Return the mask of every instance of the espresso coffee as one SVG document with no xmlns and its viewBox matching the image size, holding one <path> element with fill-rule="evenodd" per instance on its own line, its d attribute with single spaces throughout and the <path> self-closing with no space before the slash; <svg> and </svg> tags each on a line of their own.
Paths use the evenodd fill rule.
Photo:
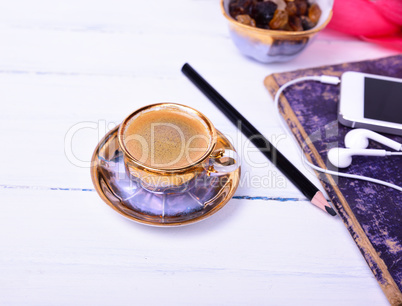
<svg viewBox="0 0 402 306">
<path fill-rule="evenodd" d="M 180 110 L 160 108 L 162 109 L 150 110 L 139 114 L 128 121 L 123 133 L 123 139 L 125 147 L 132 157 L 144 165 L 159 169 L 173 169 L 182 168 L 191 165 L 199 160 L 207 151 L 212 140 L 207 125 L 199 118 L 195 115 Z"/>
</svg>

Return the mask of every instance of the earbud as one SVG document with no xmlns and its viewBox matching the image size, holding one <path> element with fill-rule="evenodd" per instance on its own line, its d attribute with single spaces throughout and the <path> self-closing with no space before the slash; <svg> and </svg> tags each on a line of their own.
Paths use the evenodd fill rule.
<svg viewBox="0 0 402 306">
<path fill-rule="evenodd" d="M 346 134 L 344 142 L 347 148 L 359 149 L 363 149 L 367 148 L 369 143 L 369 139 L 373 140 L 393 149 L 398 151 L 402 151 L 402 144 L 395 141 L 377 133 L 370 130 L 364 129 L 354 129 Z"/>
<path fill-rule="evenodd" d="M 398 151 L 402 151 L 402 144 L 370 130 L 364 129 L 354 129 L 347 133 L 344 140 L 346 148 L 333 148 L 328 151 L 328 160 L 335 166 L 339 168 L 345 168 L 351 165 L 352 161 L 352 157 L 355 155 L 366 156 L 378 156 L 401 155 L 401 153 L 388 152 L 384 150 L 366 149 L 369 143 L 369 139 L 373 140 L 393 149 Z"/>
<path fill-rule="evenodd" d="M 352 156 L 356 155 L 363 156 L 385 156 L 389 155 L 387 151 L 383 150 L 369 149 L 361 149 L 339 148 L 333 148 L 328 151 L 328 160 L 335 166 L 339 168 L 345 168 L 351 165 L 352 161 Z"/>
</svg>

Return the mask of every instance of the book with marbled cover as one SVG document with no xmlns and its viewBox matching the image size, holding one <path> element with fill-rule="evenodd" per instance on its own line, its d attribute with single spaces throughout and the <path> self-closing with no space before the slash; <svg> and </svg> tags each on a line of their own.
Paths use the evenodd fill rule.
<svg viewBox="0 0 402 306">
<path fill-rule="evenodd" d="M 391 304 L 402 305 L 402 192 L 380 185 L 368 182 L 327 175 L 316 172 L 330 199 L 337 210 L 339 215 L 353 238 Z M 351 129 L 340 124 L 337 119 L 337 113 L 340 87 L 311 81 L 306 81 L 292 86 L 286 89 L 281 97 L 279 105 L 280 111 L 305 153 L 308 160 L 321 167 L 336 170 L 327 160 L 327 151 L 333 147 L 344 147 L 344 136 Z M 279 87 L 289 81 L 303 76 L 322 75 L 332 75 L 340 77 L 344 71 L 356 71 L 373 74 L 402 78 L 402 55 L 364 61 L 273 74 L 266 77 L 264 83 L 270 94 L 274 96 Z M 347 172 L 372 177 L 383 180 L 402 186 L 402 156 L 386 157 L 374 157 L 354 156 L 352 165 L 341 172 Z M 374 142 L 370 142 L 369 148 L 393 150 Z M 383 134 L 401 143 L 402 137 Z"/>
</svg>

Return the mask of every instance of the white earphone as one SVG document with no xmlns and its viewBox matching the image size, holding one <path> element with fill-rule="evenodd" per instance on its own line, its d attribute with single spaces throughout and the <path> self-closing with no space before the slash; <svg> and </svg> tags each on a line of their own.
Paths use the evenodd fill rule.
<svg viewBox="0 0 402 306">
<path fill-rule="evenodd" d="M 347 133 L 345 137 L 345 144 L 346 148 L 333 148 L 328 151 L 328 160 L 335 166 L 339 168 L 345 168 L 351 165 L 352 161 L 352 156 L 356 155 L 359 156 L 379 156 L 402 155 L 402 153 L 396 152 L 390 152 L 385 150 L 373 149 L 366 149 L 369 143 L 369 139 L 373 140 L 398 151 L 402 150 L 402 144 L 399 143 L 384 136 L 374 132 L 370 130 L 362 129 L 355 129 Z"/>
<path fill-rule="evenodd" d="M 375 132 L 365 129 L 359 128 L 349 131 L 345 136 L 344 140 L 346 148 L 361 149 L 366 149 L 369 143 L 369 139 L 373 140 L 397 151 L 402 151 L 402 144 L 395 141 Z"/>
</svg>

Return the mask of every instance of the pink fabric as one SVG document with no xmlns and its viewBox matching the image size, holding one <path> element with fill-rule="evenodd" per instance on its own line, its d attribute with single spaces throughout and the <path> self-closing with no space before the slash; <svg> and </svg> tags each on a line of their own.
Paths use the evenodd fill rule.
<svg viewBox="0 0 402 306">
<path fill-rule="evenodd" d="M 402 0 L 379 0 L 375 2 L 373 2 L 377 10 L 387 19 L 396 24 L 400 26 L 402 26 Z"/>
<path fill-rule="evenodd" d="M 402 51 L 402 0 L 379 0 L 375 1 L 369 0 L 335 0 L 333 8 L 333 17 L 328 27 L 348 34 L 358 36 L 365 40 L 383 45 L 384 46 L 400 50 Z"/>
</svg>

